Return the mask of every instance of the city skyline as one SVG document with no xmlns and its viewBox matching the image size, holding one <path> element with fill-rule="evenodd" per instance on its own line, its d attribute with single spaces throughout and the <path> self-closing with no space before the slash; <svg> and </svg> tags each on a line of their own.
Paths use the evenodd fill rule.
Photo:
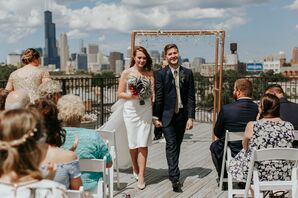
<svg viewBox="0 0 298 198">
<path fill-rule="evenodd" d="M 135 30 L 158 30 L 191 29 L 195 30 L 212 29 L 222 29 L 226 30 L 225 49 L 225 54 L 230 54 L 229 43 L 234 42 L 238 43 L 238 52 L 240 61 L 260 60 L 269 55 L 284 51 L 288 62 L 290 61 L 293 48 L 298 46 L 298 0 L 257 0 L 228 0 L 223 2 L 219 0 L 206 1 L 194 0 L 185 1 L 179 0 L 166 0 L 162 2 L 155 0 L 148 2 L 143 2 L 139 0 L 115 0 L 111 1 L 105 0 L 98 1 L 92 0 L 63 0 L 57 2 L 53 0 L 46 6 L 53 14 L 53 21 L 56 25 L 56 38 L 65 31 L 67 34 L 70 54 L 79 52 L 80 39 L 84 40 L 85 46 L 89 43 L 96 43 L 106 55 L 111 51 L 118 51 L 126 54 L 127 48 L 130 44 L 130 31 Z M 0 38 L 2 45 L 0 49 L 0 62 L 4 62 L 9 52 L 20 52 L 29 47 L 44 47 L 44 32 L 43 13 L 45 9 L 44 1 L 25 0 L 21 2 L 14 0 L 8 2 L 0 0 L 0 25 L 1 29 Z M 141 37 L 136 40 L 150 50 L 157 50 L 161 52 L 164 44 L 168 42 L 174 42 L 178 44 L 182 57 L 203 57 L 210 61 L 214 55 L 214 38 L 182 37 L 170 37 Z"/>
</svg>

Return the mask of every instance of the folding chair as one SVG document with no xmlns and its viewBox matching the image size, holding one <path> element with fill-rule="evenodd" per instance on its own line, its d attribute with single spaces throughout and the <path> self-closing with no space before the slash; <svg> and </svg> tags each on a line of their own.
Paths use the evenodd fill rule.
<svg viewBox="0 0 298 198">
<path fill-rule="evenodd" d="M 224 174 L 225 166 L 229 164 L 229 162 L 232 158 L 232 155 L 231 150 L 228 145 L 229 142 L 234 141 L 241 141 L 243 138 L 244 132 L 230 132 L 227 130 L 226 132 L 224 146 L 223 160 L 221 169 L 220 182 L 220 189 L 222 189 L 223 184 L 224 180 L 226 182 L 227 180 L 228 184 L 228 197 L 231 198 L 232 198 L 234 194 L 244 194 L 244 190 L 240 189 L 233 189 L 233 182 L 232 177 L 230 173 L 228 173 L 228 178 L 223 178 Z M 227 161 L 226 159 L 227 157 Z"/>
<path fill-rule="evenodd" d="M 294 130 L 295 140 L 298 140 L 298 130 Z"/>
<path fill-rule="evenodd" d="M 115 130 L 104 130 L 98 129 L 99 132 L 103 139 L 108 141 L 108 145 L 110 153 L 113 159 L 113 166 L 116 171 L 116 175 L 117 189 L 120 189 L 119 171 L 118 161 L 118 157 L 116 139 L 116 134 Z M 112 168 L 111 168 L 112 170 L 114 169 Z"/>
<path fill-rule="evenodd" d="M 107 177 L 106 164 L 106 157 L 103 158 L 105 159 L 80 159 L 79 161 L 80 165 L 80 169 L 81 171 L 92 172 L 102 173 L 103 175 L 103 176 L 98 182 L 96 194 L 93 194 L 93 197 L 96 198 L 101 198 L 105 197 L 106 198 L 107 196 L 106 191 L 107 193 L 107 182 L 106 175 Z"/>
<path fill-rule="evenodd" d="M 68 197 L 75 198 L 84 198 L 84 193 L 83 186 L 82 186 L 78 189 L 80 190 L 67 190 L 67 193 Z"/>
<path fill-rule="evenodd" d="M 249 168 L 248 177 L 246 184 L 245 192 L 244 197 L 246 198 L 248 194 L 249 189 L 251 186 L 251 179 L 253 176 L 253 184 L 252 188 L 254 189 L 255 197 L 261 197 L 260 191 L 277 190 L 290 190 L 293 198 L 295 198 L 298 196 L 297 189 L 297 171 L 298 153 L 298 149 L 290 148 L 268 148 L 266 149 L 254 150 L 252 156 Z M 295 161 L 295 164 L 292 169 L 291 181 L 259 181 L 258 170 L 254 166 L 255 162 L 263 161 L 265 160 L 286 160 Z"/>
</svg>

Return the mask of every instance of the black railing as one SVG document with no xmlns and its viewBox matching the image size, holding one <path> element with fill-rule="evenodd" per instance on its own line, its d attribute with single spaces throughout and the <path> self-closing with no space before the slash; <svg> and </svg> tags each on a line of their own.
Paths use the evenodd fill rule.
<svg viewBox="0 0 298 198">
<path fill-rule="evenodd" d="M 106 122 L 111 112 L 111 107 L 117 100 L 118 78 L 91 78 L 93 77 L 85 78 L 80 78 L 76 77 L 68 78 L 58 78 L 52 77 L 56 80 L 59 80 L 62 86 L 63 94 L 67 94 L 71 93 L 81 97 L 85 104 L 86 112 L 96 114 L 98 118 L 97 125 L 101 125 Z M 196 101 L 196 120 L 202 122 L 212 122 L 213 104 L 214 77 L 200 77 L 195 79 Z M 289 99 L 294 102 L 298 102 L 298 79 L 289 79 L 285 78 L 271 79 L 255 77 L 245 77 L 253 81 L 253 100 L 259 100 L 260 96 L 264 93 L 265 88 L 270 84 L 275 83 L 281 84 Z M 222 103 L 223 105 L 234 101 L 232 96 L 234 83 L 237 78 L 223 78 L 222 99 Z M 0 87 L 5 87 L 7 81 L 0 81 Z"/>
</svg>

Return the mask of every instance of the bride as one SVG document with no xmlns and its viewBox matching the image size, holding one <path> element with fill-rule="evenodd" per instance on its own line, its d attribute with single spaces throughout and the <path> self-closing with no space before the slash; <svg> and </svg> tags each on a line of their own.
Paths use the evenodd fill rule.
<svg viewBox="0 0 298 198">
<path fill-rule="evenodd" d="M 136 180 L 138 180 L 138 188 L 142 190 L 145 186 L 144 176 L 148 153 L 148 146 L 151 145 L 152 115 L 152 106 L 154 90 L 154 80 L 153 73 L 151 69 L 152 65 L 152 60 L 147 51 L 144 47 L 136 47 L 133 53 L 130 68 L 126 69 L 122 74 L 119 81 L 118 94 L 119 99 L 112 108 L 113 113 L 106 124 L 100 128 L 102 129 L 109 130 L 116 129 L 117 145 L 119 152 L 129 151 L 130 156 L 133 169 L 133 174 Z M 119 159 L 119 164 L 123 167 L 125 159 Z M 119 158 L 125 156 L 129 156 L 124 153 L 118 153 Z"/>
</svg>

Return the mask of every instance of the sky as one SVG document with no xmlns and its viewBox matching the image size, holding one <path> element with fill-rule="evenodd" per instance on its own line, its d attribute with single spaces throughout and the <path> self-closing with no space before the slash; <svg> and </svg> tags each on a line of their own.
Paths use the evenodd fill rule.
<svg viewBox="0 0 298 198">
<path fill-rule="evenodd" d="M 71 53 L 79 52 L 80 40 L 84 39 L 84 44 L 97 43 L 103 53 L 108 55 L 110 51 L 119 51 L 125 54 L 130 42 L 130 33 L 134 30 L 213 30 L 221 29 L 226 31 L 225 46 L 225 54 L 230 54 L 229 45 L 232 41 L 238 43 L 238 53 L 240 61 L 262 60 L 265 56 L 277 54 L 281 51 L 285 52 L 288 62 L 291 58 L 292 48 L 298 47 L 298 0 L 146 0 L 44 0 L 0 0 L 0 62 L 4 62 L 9 53 L 18 52 L 30 47 L 44 47 L 44 12 L 46 8 L 53 12 L 53 21 L 56 25 L 56 39 L 63 32 L 67 33 Z M 210 61 L 214 61 L 214 54 L 215 40 L 214 36 L 185 36 L 181 37 L 169 36 L 164 37 L 140 36 L 137 40 L 137 44 L 142 45 L 150 50 L 154 49 L 162 51 L 163 46 L 169 42 L 173 42 L 178 45 L 182 58 L 203 57 Z"/>
</svg>

